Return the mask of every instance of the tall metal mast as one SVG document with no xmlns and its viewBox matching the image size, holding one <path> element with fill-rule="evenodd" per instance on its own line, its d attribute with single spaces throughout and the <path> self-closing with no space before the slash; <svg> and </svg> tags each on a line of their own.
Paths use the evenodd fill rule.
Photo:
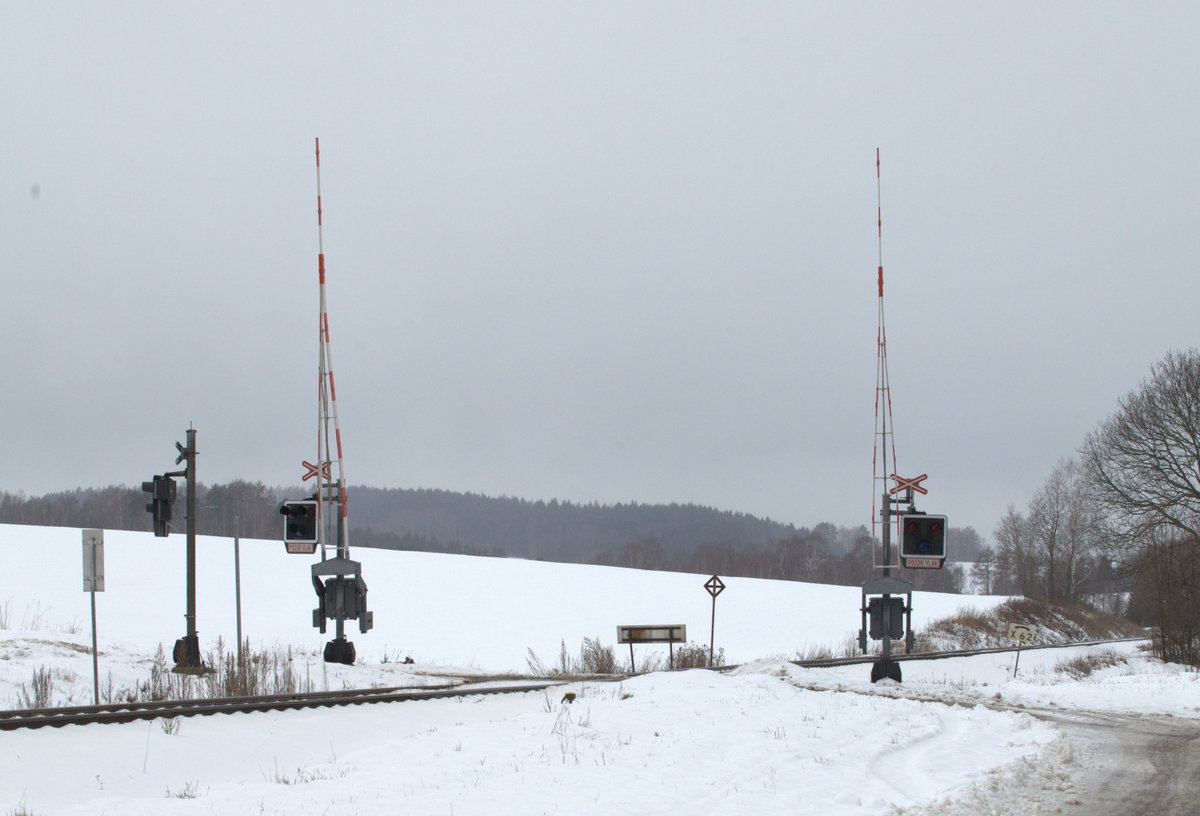
<svg viewBox="0 0 1200 816">
<path fill-rule="evenodd" d="M 882 570 L 882 574 L 862 586 L 862 628 L 859 635 L 860 649 L 868 651 L 868 638 L 882 641 L 880 659 L 872 668 L 871 681 L 887 678 L 899 681 L 901 677 L 900 667 L 892 658 L 892 639 L 904 638 L 908 649 L 912 649 L 911 614 L 912 585 L 893 576 L 893 568 L 899 565 L 893 561 L 891 542 L 892 496 L 900 489 L 907 489 L 907 498 L 911 508 L 912 494 L 911 485 L 918 485 L 923 476 L 907 481 L 897 476 L 890 388 L 887 363 L 882 254 L 882 224 L 880 154 L 876 149 L 877 185 L 877 218 L 879 257 L 877 272 L 878 307 L 877 352 L 877 373 L 875 395 L 875 427 L 873 461 L 873 497 L 880 497 L 881 506 L 872 506 L 872 532 L 879 528 L 881 545 L 878 560 L 873 545 L 873 572 Z M 891 451 L 892 467 L 888 467 L 889 439 Z M 896 486 L 888 485 L 894 479 Z"/>
<path fill-rule="evenodd" d="M 318 607 L 314 610 L 313 622 L 324 634 L 327 620 L 335 620 L 335 639 L 325 644 L 324 661 L 353 665 L 356 656 L 354 644 L 345 637 L 346 620 L 357 620 L 362 634 L 373 628 L 373 613 L 367 610 L 367 586 L 362 576 L 361 564 L 349 558 L 348 508 L 343 453 L 332 364 L 326 296 L 326 275 L 323 245 L 323 219 L 320 177 L 320 139 L 315 140 L 317 189 L 319 304 L 318 338 L 319 342 L 317 453 L 316 464 L 304 463 L 308 471 L 304 478 L 317 477 L 316 499 L 286 502 L 281 511 L 291 519 L 292 528 L 285 526 L 285 544 L 301 545 L 288 551 L 311 553 L 319 544 L 322 559 L 311 567 L 313 585 L 318 597 Z M 315 531 L 311 534 L 294 520 L 315 509 Z M 326 553 L 336 519 L 335 555 L 331 559 Z M 288 538 L 288 528 L 298 531 L 292 542 Z M 335 462 L 337 470 L 335 481 L 332 470 Z"/>
<path fill-rule="evenodd" d="M 317 477 L 320 488 L 320 500 L 318 513 L 322 559 L 326 557 L 331 523 L 335 517 L 337 521 L 336 542 L 338 558 L 349 558 L 348 510 L 342 446 L 332 363 L 326 295 L 326 276 L 323 246 L 323 220 L 320 175 L 320 157 L 319 138 L 315 139 L 318 226 L 319 322 L 319 367 L 317 457 L 320 469 Z M 332 479 L 331 465 L 336 462 L 337 469 L 336 484 Z M 332 420 L 334 447 L 330 445 L 330 424 Z M 333 509 L 335 484 L 337 511 Z"/>
<path fill-rule="evenodd" d="M 892 565 L 890 547 L 890 495 L 888 481 L 897 472 L 893 421 L 889 430 L 889 423 L 892 419 L 892 407 L 888 375 L 883 282 L 880 153 L 876 149 L 877 186 L 878 269 L 877 274 L 878 302 L 877 357 L 877 373 L 875 399 L 875 444 L 873 454 L 873 480 L 872 533 L 876 533 L 877 525 L 882 521 L 881 539 L 882 545 L 881 560 L 873 564 L 874 569 L 882 569 L 885 576 L 890 575 Z M 891 441 L 892 469 L 887 468 L 889 436 Z M 874 502 L 875 497 L 882 497 L 883 508 L 877 508 Z M 882 453 L 882 463 L 878 460 Z"/>
</svg>

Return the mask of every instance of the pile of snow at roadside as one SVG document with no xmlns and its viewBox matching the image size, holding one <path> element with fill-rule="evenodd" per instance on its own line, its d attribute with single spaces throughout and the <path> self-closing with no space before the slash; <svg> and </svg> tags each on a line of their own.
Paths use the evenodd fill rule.
<svg viewBox="0 0 1200 816">
<path fill-rule="evenodd" d="M 577 683 L 542 693 L 357 707 L 334 712 L 313 710 L 185 719 L 170 734 L 161 722 L 38 730 L 5 735 L 11 758 L 0 771 L 0 807 L 15 808 L 23 801 L 34 813 L 156 813 L 179 798 L 195 797 L 189 812 L 319 814 L 452 813 L 466 816 L 497 812 L 592 814 L 737 811 L 770 814 L 878 814 L 891 805 L 914 805 L 986 775 L 992 768 L 1034 755 L 1053 738 L 1053 730 L 1023 715 L 861 695 L 813 691 L 795 686 L 785 665 L 727 675 L 700 670 L 646 675 L 618 683 Z M 573 705 L 561 701 L 567 689 L 578 695 Z M 957 760 L 971 746 L 970 762 Z"/>
</svg>

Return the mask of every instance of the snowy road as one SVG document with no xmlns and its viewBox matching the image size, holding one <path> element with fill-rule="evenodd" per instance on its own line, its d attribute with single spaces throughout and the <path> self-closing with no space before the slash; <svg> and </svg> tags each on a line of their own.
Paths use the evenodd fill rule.
<svg viewBox="0 0 1200 816">
<path fill-rule="evenodd" d="M 947 794 L 910 789 L 910 776 L 898 768 L 889 768 L 896 809 L 889 813 L 909 816 L 1029 816 L 1047 814 L 1175 816 L 1200 813 L 1200 674 L 1195 669 L 1146 661 L 1134 643 L 1112 647 L 1128 661 L 1081 678 L 1070 678 L 1057 668 L 1067 658 L 1088 652 L 1081 648 L 1061 650 L 1061 655 L 1031 653 L 1022 658 L 1021 678 L 1013 678 L 1013 657 L 999 655 L 909 664 L 904 684 L 870 684 L 859 667 L 797 673 L 797 680 L 802 686 L 945 705 L 948 711 L 964 707 L 1020 715 L 1052 728 L 1057 736 L 1035 756 L 1025 756 Z M 928 743 L 912 739 L 899 754 L 911 768 L 936 767 L 937 757 L 926 755 Z M 944 758 L 948 764 L 972 763 L 983 746 L 968 739 L 950 742 L 964 752 Z"/>
<path fill-rule="evenodd" d="M 1200 724 L 1197 720 L 1158 716 L 1069 711 L 1029 711 L 1040 720 L 1050 722 L 1082 749 L 1084 767 L 1072 781 L 1074 791 L 1061 802 L 1063 813 L 1085 812 L 1092 816 L 1127 816 L 1136 812 L 1158 816 L 1193 816 L 1200 807 Z"/>
</svg>

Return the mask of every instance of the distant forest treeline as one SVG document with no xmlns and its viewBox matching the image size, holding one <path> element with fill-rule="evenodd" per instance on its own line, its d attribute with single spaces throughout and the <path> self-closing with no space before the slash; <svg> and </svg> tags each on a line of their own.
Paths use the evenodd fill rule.
<svg viewBox="0 0 1200 816">
<path fill-rule="evenodd" d="M 823 523 L 809 529 L 695 505 L 589 504 L 490 497 L 439 490 L 353 487 L 348 489 L 352 546 L 532 559 L 711 574 L 856 585 L 871 577 L 871 537 L 865 527 L 850 529 Z M 112 486 L 52 493 L 37 497 L 0 492 L 0 523 L 150 531 L 147 494 L 136 488 Z M 284 499 L 305 497 L 305 488 L 270 488 L 260 483 L 238 481 L 197 488 L 197 534 L 270 539 L 281 538 L 282 522 L 277 508 Z M 916 576 L 918 588 L 953 592 L 961 589 L 955 570 L 924 571 Z M 181 483 L 174 509 L 173 530 L 184 530 L 184 489 Z"/>
</svg>

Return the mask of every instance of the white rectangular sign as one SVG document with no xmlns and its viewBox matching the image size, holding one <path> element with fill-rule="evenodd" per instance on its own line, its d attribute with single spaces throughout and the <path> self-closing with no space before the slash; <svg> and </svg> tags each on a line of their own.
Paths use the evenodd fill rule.
<svg viewBox="0 0 1200 816">
<path fill-rule="evenodd" d="M 1028 644 L 1033 643 L 1035 636 L 1035 630 L 1033 626 L 1022 624 L 1010 623 L 1007 630 L 1007 637 L 1021 644 Z"/>
<path fill-rule="evenodd" d="M 103 530 L 97 529 L 83 529 L 82 534 L 83 586 L 84 592 L 101 592 L 105 590 L 104 569 Z"/>
<path fill-rule="evenodd" d="M 618 626 L 618 644 L 635 643 L 686 643 L 686 625 L 661 625 L 653 626 L 647 625 L 645 626 Z"/>
</svg>

